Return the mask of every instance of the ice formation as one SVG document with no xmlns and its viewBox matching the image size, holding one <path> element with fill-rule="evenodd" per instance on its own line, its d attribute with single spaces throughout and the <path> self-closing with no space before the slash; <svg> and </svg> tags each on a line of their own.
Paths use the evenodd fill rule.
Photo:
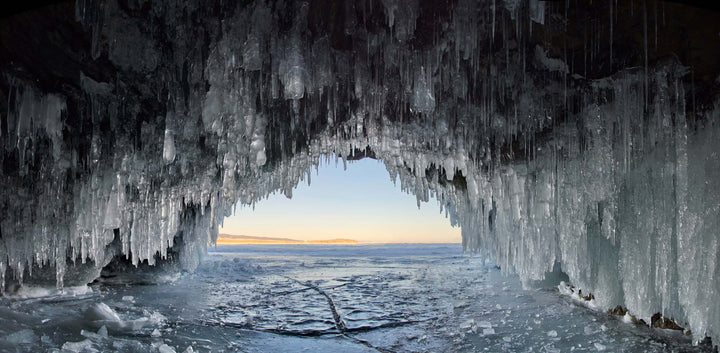
<svg viewBox="0 0 720 353">
<path fill-rule="evenodd" d="M 644 2 L 581 5 L 542 1 L 453 1 L 449 4 L 415 0 L 206 2 L 77 0 L 73 7 L 63 3 L 3 20 L 0 132 L 1 153 L 0 283 L 53 283 L 59 287 L 92 281 L 106 265 L 115 268 L 162 264 L 192 271 L 217 233 L 217 227 L 236 202 L 251 204 L 276 191 L 287 194 L 322 161 L 370 157 L 382 160 L 393 178 L 422 203 L 435 195 L 454 224 L 462 226 L 464 247 L 490 257 L 506 271 L 516 272 L 525 280 L 540 280 L 558 264 L 574 285 L 594 294 L 599 306 L 624 305 L 642 319 L 659 312 L 687 326 L 698 336 L 720 337 L 720 234 L 720 136 L 716 49 L 679 57 L 683 39 L 675 39 L 678 26 L 687 25 L 689 36 L 720 32 L 712 13 L 663 2 L 661 16 Z M 693 14 L 700 24 L 694 27 L 664 13 L 667 5 L 673 13 Z"/>
</svg>

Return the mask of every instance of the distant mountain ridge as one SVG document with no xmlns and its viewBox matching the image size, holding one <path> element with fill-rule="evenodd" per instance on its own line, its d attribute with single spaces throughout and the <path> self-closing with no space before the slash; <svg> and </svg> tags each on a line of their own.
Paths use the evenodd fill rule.
<svg viewBox="0 0 720 353">
<path fill-rule="evenodd" d="M 341 238 L 325 240 L 299 240 L 287 238 L 267 237 L 242 235 L 224 234 L 218 234 L 218 244 L 250 244 L 254 243 L 267 244 L 302 244 L 306 243 L 317 244 L 357 244 L 358 240 Z"/>
</svg>

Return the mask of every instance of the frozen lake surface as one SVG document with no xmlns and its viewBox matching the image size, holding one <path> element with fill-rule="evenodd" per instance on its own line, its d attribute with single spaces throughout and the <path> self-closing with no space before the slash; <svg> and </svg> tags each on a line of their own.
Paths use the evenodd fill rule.
<svg viewBox="0 0 720 353">
<path fill-rule="evenodd" d="M 626 323 L 601 311 L 592 310 L 559 292 L 557 288 L 524 290 L 516 277 L 504 277 L 498 268 L 462 252 L 460 244 L 384 244 L 380 245 L 224 245 L 213 249 L 195 273 L 153 280 L 133 278 L 110 278 L 85 288 L 68 289 L 64 295 L 45 290 L 23 291 L 23 297 L 0 298 L 0 351 L 19 352 L 61 351 L 66 352 L 314 352 L 663 352 L 709 352 L 708 347 L 692 346 L 690 338 L 677 331 L 658 330 Z"/>
</svg>

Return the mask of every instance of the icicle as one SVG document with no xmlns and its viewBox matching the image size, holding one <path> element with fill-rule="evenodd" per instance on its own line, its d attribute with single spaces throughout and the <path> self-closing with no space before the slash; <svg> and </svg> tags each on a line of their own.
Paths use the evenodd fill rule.
<svg viewBox="0 0 720 353">
<path fill-rule="evenodd" d="M 609 1 L 610 9 L 610 14 L 609 19 L 610 31 L 609 52 L 609 56 L 610 68 L 612 72 L 613 60 L 613 8 L 613 1 Z"/>
<path fill-rule="evenodd" d="M 163 158 L 166 164 L 172 163 L 174 161 L 176 152 L 173 133 L 170 129 L 165 129 L 163 148 Z"/>
<path fill-rule="evenodd" d="M 495 34 L 496 13 L 496 0 L 492 0 L 491 10 L 492 14 L 492 29 L 491 42 L 494 42 Z"/>
<path fill-rule="evenodd" d="M 655 34 L 654 41 L 655 49 L 657 52 L 658 48 L 658 0 L 654 0 L 654 36 Z"/>
<path fill-rule="evenodd" d="M 648 80 L 649 76 L 648 69 L 648 33 L 647 12 L 646 0 L 643 0 L 643 35 L 644 57 L 644 108 L 646 112 L 648 109 Z"/>
<path fill-rule="evenodd" d="M 6 273 L 5 264 L 5 255 L 1 253 L 0 254 L 0 296 L 4 296 L 5 292 L 5 271 Z"/>
</svg>

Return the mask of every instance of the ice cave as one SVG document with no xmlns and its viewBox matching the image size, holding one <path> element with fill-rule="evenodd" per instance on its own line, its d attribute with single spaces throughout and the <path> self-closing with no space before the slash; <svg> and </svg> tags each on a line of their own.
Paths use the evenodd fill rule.
<svg viewBox="0 0 720 353">
<path fill-rule="evenodd" d="M 517 274 L 525 282 L 541 280 L 552 271 L 563 271 L 574 287 L 592 295 L 603 308 L 620 307 L 648 324 L 657 312 L 691 331 L 694 339 L 720 338 L 720 21 L 718 6 L 662 0 L 557 1 L 521 0 L 201 1 L 79 0 L 22 4 L 25 9 L 4 12 L 0 25 L 0 290 L 7 294 L 29 283 L 62 287 L 93 282 L 103 268 L 121 272 L 158 267 L 174 271 L 193 270 L 217 236 L 218 226 L 236 203 L 254 204 L 276 191 L 288 194 L 328 155 L 345 162 L 368 157 L 382 161 L 390 175 L 421 203 L 436 198 L 452 223 L 461 227 L 464 249 L 493 260 L 504 272 Z"/>
</svg>

